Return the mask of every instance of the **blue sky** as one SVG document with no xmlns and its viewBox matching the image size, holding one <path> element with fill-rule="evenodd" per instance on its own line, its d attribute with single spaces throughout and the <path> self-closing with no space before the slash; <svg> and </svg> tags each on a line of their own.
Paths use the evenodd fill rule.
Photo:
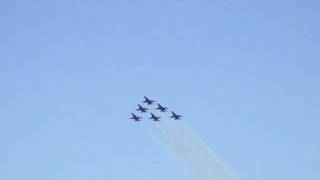
<svg viewBox="0 0 320 180">
<path fill-rule="evenodd" d="M 110 180 L 123 179 L 155 180 L 170 179 L 180 180 L 188 178 L 178 161 L 173 159 L 151 140 L 143 128 L 148 122 L 137 124 L 127 120 L 130 114 L 144 95 L 150 96 L 180 113 L 194 130 L 241 179 L 252 180 L 283 180 L 320 179 L 320 164 L 319 117 L 320 99 L 319 70 L 320 24 L 320 3 L 314 0 L 298 1 L 281 0 L 257 1 L 193 1 L 189 0 L 169 1 L 68 1 L 12 1 L 0 2 L 0 87 L 0 179 L 12 180 L 25 179 L 29 180 L 106 179 Z"/>
</svg>

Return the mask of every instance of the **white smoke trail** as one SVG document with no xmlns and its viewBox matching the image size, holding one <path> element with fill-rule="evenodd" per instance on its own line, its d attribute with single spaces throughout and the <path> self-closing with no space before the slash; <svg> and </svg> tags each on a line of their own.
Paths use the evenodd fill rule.
<svg viewBox="0 0 320 180">
<path fill-rule="evenodd" d="M 163 138 L 159 137 L 159 134 L 157 133 L 155 133 L 159 130 L 153 125 L 148 126 L 150 125 L 146 126 L 143 126 L 148 135 L 155 144 L 165 152 L 169 155 L 168 156 L 174 159 L 178 158 L 176 156 L 172 151 L 167 145 L 166 146 L 167 142 L 163 142 Z M 162 135 L 161 133 L 160 135 Z"/>
<path fill-rule="evenodd" d="M 182 127 L 185 131 L 185 134 L 190 135 L 192 142 L 195 146 L 195 147 L 199 147 L 198 151 L 202 151 L 203 154 L 207 159 L 208 157 L 207 161 L 213 166 L 215 166 L 219 168 L 222 175 L 224 175 L 224 177 L 228 177 L 228 179 L 233 180 L 239 180 L 239 178 L 222 162 L 216 155 L 200 137 L 195 134 L 192 130 L 186 123 L 182 123 L 181 129 Z"/>
<path fill-rule="evenodd" d="M 204 179 L 203 175 L 202 175 L 200 170 L 199 172 L 199 166 L 196 166 L 198 165 L 194 163 L 194 159 L 191 155 L 187 148 L 185 148 L 183 144 L 176 140 L 178 139 L 173 138 L 172 132 L 168 131 L 169 130 L 159 124 L 157 126 L 166 139 L 168 140 L 169 144 L 173 149 L 182 161 L 184 166 L 187 168 L 188 172 L 192 177 L 192 179 L 199 180 Z"/>
<path fill-rule="evenodd" d="M 182 125 L 181 128 L 183 128 L 185 130 L 185 134 L 191 136 L 189 136 L 192 143 L 197 149 L 204 159 L 210 165 L 212 174 L 214 173 L 213 169 L 214 170 L 216 175 L 218 175 L 224 178 L 225 179 L 236 180 L 240 179 L 239 178 L 235 176 L 232 172 L 222 161 L 218 159 L 214 152 L 204 143 L 202 139 L 198 136 L 185 124 L 185 126 Z"/>
<path fill-rule="evenodd" d="M 174 148 L 176 152 L 187 165 L 190 172 L 194 175 L 197 180 L 239 180 L 215 155 L 210 149 L 185 123 L 181 122 L 177 123 L 177 126 L 172 125 L 172 123 L 166 123 L 165 120 L 166 126 L 159 126 L 161 131 L 166 138 L 170 141 Z"/>
<path fill-rule="evenodd" d="M 170 129 L 171 129 L 172 134 L 171 134 L 173 139 L 174 138 L 184 149 L 188 154 L 188 155 L 190 158 L 191 163 L 195 165 L 193 165 L 194 169 L 192 170 L 197 172 L 197 179 L 207 180 L 220 179 L 222 178 L 217 178 L 216 175 L 211 173 L 210 164 L 209 164 L 205 161 L 201 155 L 198 150 L 199 149 L 198 147 L 194 147 L 194 144 L 190 142 L 188 136 L 184 135 L 180 135 L 183 133 L 179 132 L 178 128 L 173 128 L 168 124 L 170 123 L 165 123 L 167 127 L 165 128 Z"/>
</svg>

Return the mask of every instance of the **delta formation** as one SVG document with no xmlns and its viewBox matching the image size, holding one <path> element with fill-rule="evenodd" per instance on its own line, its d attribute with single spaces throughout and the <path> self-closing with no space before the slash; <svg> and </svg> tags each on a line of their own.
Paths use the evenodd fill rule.
<svg viewBox="0 0 320 180">
<path fill-rule="evenodd" d="M 142 102 L 146 107 L 144 107 L 143 105 L 139 104 L 138 103 L 138 107 L 136 110 L 137 112 L 142 113 L 149 113 L 150 115 L 148 119 L 150 119 L 154 121 L 160 121 L 160 120 L 162 117 L 161 116 L 157 116 L 151 112 L 150 113 L 150 109 L 148 108 L 147 107 L 151 107 L 151 106 L 155 104 L 158 106 L 154 109 L 156 110 L 160 112 L 160 113 L 164 113 L 168 112 L 169 108 L 161 105 L 161 104 L 155 102 L 157 101 L 147 98 L 149 97 L 144 96 L 144 100 Z M 131 119 L 137 122 L 142 120 L 144 118 L 136 115 L 137 114 L 131 113 L 131 117 L 128 119 Z M 175 113 L 176 112 L 171 111 L 171 116 L 168 117 L 171 118 L 175 120 L 179 120 L 183 117 L 182 116 Z"/>
</svg>

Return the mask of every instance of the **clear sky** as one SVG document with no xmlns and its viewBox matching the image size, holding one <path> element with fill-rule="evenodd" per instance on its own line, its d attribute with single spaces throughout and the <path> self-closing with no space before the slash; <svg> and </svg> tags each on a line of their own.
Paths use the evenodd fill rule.
<svg viewBox="0 0 320 180">
<path fill-rule="evenodd" d="M 161 1 L 135 0 L 76 1 L 64 0 L 50 1 L 2 0 L 0 7 L 0 179 L 7 180 L 88 180 L 128 180 L 186 180 L 187 176 L 179 164 L 151 140 L 142 127 L 148 122 L 137 124 L 127 119 L 145 94 L 180 113 L 193 129 L 242 180 L 320 180 L 320 115 L 320 60 L 320 2 L 315 0 L 266 0 L 262 1 L 246 0 L 241 1 L 229 0 L 165 0 Z"/>
</svg>

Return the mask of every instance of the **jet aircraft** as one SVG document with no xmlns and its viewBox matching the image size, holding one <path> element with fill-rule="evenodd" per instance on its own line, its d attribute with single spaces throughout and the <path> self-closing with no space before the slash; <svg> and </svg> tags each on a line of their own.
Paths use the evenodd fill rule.
<svg viewBox="0 0 320 180">
<path fill-rule="evenodd" d="M 172 111 L 171 110 L 172 116 L 170 116 L 170 118 L 174 118 L 174 120 L 177 120 L 181 119 L 182 116 L 180 115 L 178 115 Z"/>
<path fill-rule="evenodd" d="M 148 104 L 146 105 L 152 105 L 155 101 L 150 99 L 145 96 L 144 97 L 145 100 L 141 102 Z"/>
<path fill-rule="evenodd" d="M 133 113 L 131 113 L 132 117 L 129 118 L 132 119 L 135 121 L 142 121 L 139 119 L 142 119 L 142 117 L 137 116 Z"/>
<path fill-rule="evenodd" d="M 165 111 L 169 108 L 161 106 L 158 102 L 157 104 L 158 106 L 159 107 L 155 108 L 161 112 L 167 112 Z"/>
<path fill-rule="evenodd" d="M 135 110 L 138 111 L 139 111 L 143 113 L 148 112 L 146 111 L 150 109 L 143 107 L 139 104 L 138 105 L 138 109 Z"/>
<path fill-rule="evenodd" d="M 150 113 L 151 115 L 152 116 L 148 119 L 152 119 L 154 121 L 161 121 L 159 119 L 162 117 L 156 116 L 152 113 Z"/>
</svg>

